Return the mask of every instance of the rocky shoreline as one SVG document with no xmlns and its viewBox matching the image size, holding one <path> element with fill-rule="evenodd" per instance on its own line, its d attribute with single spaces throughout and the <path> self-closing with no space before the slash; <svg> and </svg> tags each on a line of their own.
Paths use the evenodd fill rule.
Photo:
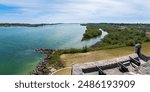
<svg viewBox="0 0 150 92">
<path fill-rule="evenodd" d="M 46 56 L 42 61 L 37 64 L 36 69 L 34 69 L 31 73 L 30 71 L 30 75 L 45 75 L 50 74 L 48 73 L 55 70 L 55 69 L 51 67 L 48 67 L 48 64 L 49 60 L 57 50 L 58 49 L 52 49 L 42 48 L 38 48 L 40 49 L 35 49 L 36 52 L 43 54 L 47 55 Z"/>
</svg>

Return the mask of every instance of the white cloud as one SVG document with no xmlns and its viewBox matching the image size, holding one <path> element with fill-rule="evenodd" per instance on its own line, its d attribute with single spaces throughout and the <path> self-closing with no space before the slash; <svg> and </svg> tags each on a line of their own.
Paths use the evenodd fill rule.
<svg viewBox="0 0 150 92">
<path fill-rule="evenodd" d="M 95 22 L 93 21 L 99 22 L 97 21 L 101 22 L 107 18 L 106 20 L 114 21 L 112 20 L 115 19 L 122 20 L 124 21 L 126 17 L 128 22 L 132 18 L 136 21 L 135 17 L 137 17 L 142 16 L 141 20 L 144 19 L 148 19 L 149 14 L 150 6 L 149 7 L 150 0 L 60 0 L 51 0 L 53 1 L 47 0 L 1 0 L 0 3 L 0 4 L 12 6 L 20 7 L 19 10 L 21 12 L 19 16 L 26 17 L 27 17 L 32 20 L 28 21 L 31 22 Z M 144 13 L 145 13 L 145 15 L 141 15 Z M 11 16 L 14 17 L 16 16 Z"/>
</svg>

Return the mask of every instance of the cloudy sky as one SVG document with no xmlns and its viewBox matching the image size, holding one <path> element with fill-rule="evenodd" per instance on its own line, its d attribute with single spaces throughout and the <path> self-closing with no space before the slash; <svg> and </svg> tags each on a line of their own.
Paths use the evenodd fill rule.
<svg viewBox="0 0 150 92">
<path fill-rule="evenodd" d="M 0 22 L 8 22 L 31 23 L 75 23 L 104 22 L 116 22 L 145 23 L 149 23 L 150 21 L 150 0 L 0 0 Z"/>
</svg>

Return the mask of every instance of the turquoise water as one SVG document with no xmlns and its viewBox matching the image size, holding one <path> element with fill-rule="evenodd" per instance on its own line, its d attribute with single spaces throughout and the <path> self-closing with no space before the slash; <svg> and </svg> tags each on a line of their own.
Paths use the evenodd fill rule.
<svg viewBox="0 0 150 92">
<path fill-rule="evenodd" d="M 0 27 L 0 74 L 6 75 L 23 74 L 27 74 L 33 70 L 39 61 L 40 62 L 44 57 L 44 56 L 34 51 L 37 48 L 81 48 L 86 45 L 89 46 L 99 41 L 99 39 L 104 37 L 107 33 L 105 32 L 103 32 L 102 36 L 98 38 L 87 41 L 81 42 L 81 40 L 86 28 L 84 26 L 80 26 L 80 24 L 60 24 L 58 25 L 51 25 L 39 27 Z"/>
</svg>

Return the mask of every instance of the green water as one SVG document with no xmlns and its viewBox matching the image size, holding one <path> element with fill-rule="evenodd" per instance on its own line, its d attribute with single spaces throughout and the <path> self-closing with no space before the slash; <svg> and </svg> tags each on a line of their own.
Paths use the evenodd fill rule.
<svg viewBox="0 0 150 92">
<path fill-rule="evenodd" d="M 80 24 L 60 24 L 58 25 L 53 25 L 38 27 L 0 27 L 0 74 L 3 75 L 10 75 L 23 74 L 27 74 L 33 70 L 39 61 L 40 62 L 44 57 L 44 56 L 34 51 L 37 48 L 81 48 L 86 45 L 90 46 L 98 41 L 99 41 L 99 39 L 104 37 L 107 33 L 103 32 L 102 36 L 99 38 L 94 39 L 87 41 L 81 42 L 82 37 L 84 32 L 85 32 L 85 28 L 84 26 L 80 26 Z"/>
</svg>

